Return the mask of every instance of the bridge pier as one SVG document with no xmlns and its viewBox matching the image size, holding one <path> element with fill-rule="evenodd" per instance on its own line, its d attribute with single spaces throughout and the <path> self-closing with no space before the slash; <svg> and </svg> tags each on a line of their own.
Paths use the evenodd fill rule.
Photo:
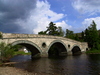
<svg viewBox="0 0 100 75">
<path fill-rule="evenodd" d="M 48 57 L 48 53 L 45 51 L 41 53 L 41 57 Z"/>
<path fill-rule="evenodd" d="M 68 55 L 72 55 L 73 54 L 72 51 L 68 51 L 68 53 L 67 51 Z"/>
<path fill-rule="evenodd" d="M 39 53 L 35 55 L 31 54 L 31 59 L 43 57 L 48 57 L 48 53 L 46 52 L 41 52 L 43 53 Z"/>
</svg>

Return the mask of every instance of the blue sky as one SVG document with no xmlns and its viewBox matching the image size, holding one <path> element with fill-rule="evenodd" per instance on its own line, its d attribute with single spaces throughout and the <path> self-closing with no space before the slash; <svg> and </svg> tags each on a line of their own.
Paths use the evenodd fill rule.
<svg viewBox="0 0 100 75">
<path fill-rule="evenodd" d="M 95 21 L 97 25 L 97 28 L 99 31 L 100 27 L 100 0 L 0 0 L 0 31 L 7 33 L 21 33 L 36 34 L 40 31 L 42 31 L 46 30 L 46 28 L 51 21 L 55 23 L 57 26 L 61 26 L 65 32 L 66 29 L 73 30 L 75 33 L 80 32 L 81 32 L 87 28 L 92 22 L 93 19 Z"/>
</svg>

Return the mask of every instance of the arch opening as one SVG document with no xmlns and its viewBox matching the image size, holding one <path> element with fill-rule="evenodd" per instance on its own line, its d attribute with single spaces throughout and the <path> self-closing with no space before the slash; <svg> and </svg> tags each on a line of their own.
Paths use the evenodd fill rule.
<svg viewBox="0 0 100 75">
<path fill-rule="evenodd" d="M 39 49 L 33 44 L 26 42 L 24 42 L 24 43 L 20 41 L 21 42 L 17 41 L 11 44 L 14 45 L 20 45 L 24 47 L 26 47 L 27 50 L 31 52 L 31 57 L 32 59 L 41 57 L 40 53 L 41 55 L 41 53 Z"/>
<path fill-rule="evenodd" d="M 78 46 L 74 46 L 72 50 L 72 54 L 74 55 L 78 55 L 82 54 L 81 50 Z"/>
<path fill-rule="evenodd" d="M 54 42 L 56 43 L 53 43 L 48 51 L 48 56 L 51 57 L 58 57 L 67 56 L 67 51 L 65 47 L 62 43 L 58 42 Z"/>
</svg>

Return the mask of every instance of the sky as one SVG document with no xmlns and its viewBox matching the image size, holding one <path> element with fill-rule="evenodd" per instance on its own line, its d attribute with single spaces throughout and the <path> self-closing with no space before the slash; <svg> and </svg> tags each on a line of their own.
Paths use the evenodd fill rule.
<svg viewBox="0 0 100 75">
<path fill-rule="evenodd" d="M 67 28 L 68 29 L 74 31 L 74 33 L 78 33 L 83 31 L 92 23 L 93 19 L 97 25 L 97 28 L 99 31 L 100 27 L 100 0 L 0 0 L 0 31 L 6 33 L 16 33 L 33 34 L 38 34 L 38 32 L 43 31 L 45 31 L 49 25 L 50 21 L 51 22 L 55 23 L 58 28 L 58 26 L 62 27 L 62 28 L 65 32 Z"/>
</svg>

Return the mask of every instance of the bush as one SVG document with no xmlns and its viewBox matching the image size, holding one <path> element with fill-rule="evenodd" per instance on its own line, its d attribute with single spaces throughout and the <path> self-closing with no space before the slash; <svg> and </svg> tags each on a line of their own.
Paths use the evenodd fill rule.
<svg viewBox="0 0 100 75">
<path fill-rule="evenodd" d="M 9 45 L 11 44 L 6 44 L 3 42 L 1 42 L 0 45 L 0 60 L 3 62 L 7 61 L 12 57 L 14 56 L 14 50 L 13 46 Z"/>
</svg>

